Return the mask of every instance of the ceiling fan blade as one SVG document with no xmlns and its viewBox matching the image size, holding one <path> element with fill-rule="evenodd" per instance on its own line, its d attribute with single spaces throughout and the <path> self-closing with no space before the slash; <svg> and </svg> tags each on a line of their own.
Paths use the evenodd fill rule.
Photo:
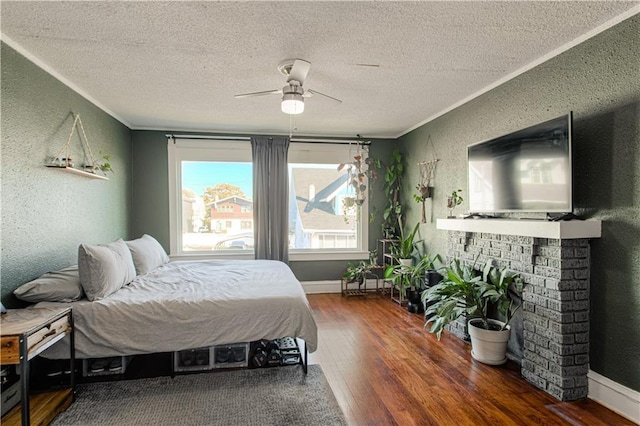
<svg viewBox="0 0 640 426">
<path fill-rule="evenodd" d="M 234 95 L 234 98 L 238 99 L 242 98 L 259 96 L 270 95 L 279 95 L 283 94 L 281 89 L 276 89 L 278 90 L 272 90 L 266 91 L 256 92 L 241 94 Z"/>
<path fill-rule="evenodd" d="M 293 80 L 298 81 L 302 86 L 304 83 L 304 81 L 310 69 L 311 63 L 307 61 L 300 59 L 295 59 L 295 60 L 287 78 L 287 82 Z"/>
<path fill-rule="evenodd" d="M 319 95 L 330 99 L 339 103 L 343 103 L 342 102 L 341 100 L 328 95 L 322 93 L 311 89 L 307 89 L 305 93 L 309 93 L 313 95 Z"/>
</svg>

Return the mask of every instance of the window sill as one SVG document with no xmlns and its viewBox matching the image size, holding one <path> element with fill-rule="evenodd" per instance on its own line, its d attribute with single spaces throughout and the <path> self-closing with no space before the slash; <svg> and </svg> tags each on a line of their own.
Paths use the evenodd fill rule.
<svg viewBox="0 0 640 426">
<path fill-rule="evenodd" d="M 255 258 L 254 253 L 252 252 L 247 252 L 243 253 L 237 252 L 226 253 L 218 252 L 214 254 L 210 252 L 195 252 L 189 253 L 172 254 L 169 256 L 172 261 L 188 261 L 211 260 L 251 260 Z"/>
<path fill-rule="evenodd" d="M 335 251 L 333 252 L 307 252 L 309 253 L 293 252 L 289 252 L 289 260 L 294 262 L 299 261 L 322 261 L 345 260 L 365 260 L 369 258 L 369 251 Z M 173 254 L 169 256 L 172 261 L 192 260 L 213 260 L 217 259 L 238 260 L 249 260 L 254 259 L 254 252 L 248 252 L 243 253 L 233 252 L 218 252 L 214 254 L 210 252 L 195 252 L 191 253 Z"/>
<path fill-rule="evenodd" d="M 289 261 L 320 261 L 343 260 L 364 260 L 369 259 L 369 251 L 344 251 L 322 252 L 295 252 L 289 251 Z"/>
</svg>

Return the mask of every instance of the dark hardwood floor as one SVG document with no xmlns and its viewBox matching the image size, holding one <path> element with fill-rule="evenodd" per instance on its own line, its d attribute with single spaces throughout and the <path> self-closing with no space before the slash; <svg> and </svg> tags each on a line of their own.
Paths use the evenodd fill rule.
<svg viewBox="0 0 640 426">
<path fill-rule="evenodd" d="M 309 357 L 311 363 L 320 364 L 349 423 L 355 425 L 617 425 L 634 425 L 631 422 L 589 399 L 573 402 L 561 402 L 525 381 L 520 374 L 518 365 L 512 362 L 496 367 L 483 365 L 470 357 L 470 345 L 445 332 L 440 341 L 423 329 L 422 315 L 409 313 L 386 297 L 373 295 L 365 297 L 343 297 L 338 294 L 307 295 L 319 328 L 319 349 Z"/>
<path fill-rule="evenodd" d="M 470 345 L 444 332 L 441 341 L 423 329 L 422 315 L 409 313 L 385 296 L 343 297 L 338 294 L 307 295 L 319 328 L 319 349 L 310 356 L 310 363 L 320 365 L 350 425 L 492 425 L 564 425 L 581 426 L 604 425 L 634 425 L 630 421 L 589 399 L 573 402 L 561 402 L 530 384 L 521 377 L 518 365 L 512 362 L 496 367 L 484 365 L 470 358 Z M 171 375 L 171 353 L 134 356 L 125 374 L 112 376 L 78 377 L 80 383 L 164 376 Z M 33 362 L 33 373 L 48 367 L 48 361 Z M 34 388 L 55 385 L 50 382 L 37 380 L 31 384 Z"/>
</svg>

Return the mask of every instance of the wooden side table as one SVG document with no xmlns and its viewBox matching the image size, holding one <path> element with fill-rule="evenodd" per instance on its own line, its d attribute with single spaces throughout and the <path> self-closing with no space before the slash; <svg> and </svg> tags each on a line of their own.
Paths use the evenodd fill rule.
<svg viewBox="0 0 640 426">
<path fill-rule="evenodd" d="M 43 308 L 41 309 L 13 309 L 2 315 L 0 321 L 0 365 L 17 365 L 21 376 L 21 403 L 2 417 L 2 424 L 7 426 L 20 423 L 24 426 L 28 426 L 32 423 L 39 425 L 48 425 L 55 416 L 69 407 L 73 401 L 75 392 L 75 346 L 72 308 Z M 70 385 L 68 389 L 49 392 L 31 396 L 29 390 L 29 361 L 46 349 L 57 343 L 67 335 L 70 335 Z"/>
</svg>

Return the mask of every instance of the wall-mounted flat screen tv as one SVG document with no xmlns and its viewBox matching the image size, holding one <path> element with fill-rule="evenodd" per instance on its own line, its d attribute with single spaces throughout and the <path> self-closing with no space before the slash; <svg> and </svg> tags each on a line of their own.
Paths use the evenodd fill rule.
<svg viewBox="0 0 640 426">
<path fill-rule="evenodd" d="M 572 192 L 572 162 L 571 153 L 572 113 L 565 115 L 509 134 L 468 146 L 468 189 L 469 209 L 471 213 L 540 212 L 553 213 L 569 213 L 573 211 Z"/>
</svg>

